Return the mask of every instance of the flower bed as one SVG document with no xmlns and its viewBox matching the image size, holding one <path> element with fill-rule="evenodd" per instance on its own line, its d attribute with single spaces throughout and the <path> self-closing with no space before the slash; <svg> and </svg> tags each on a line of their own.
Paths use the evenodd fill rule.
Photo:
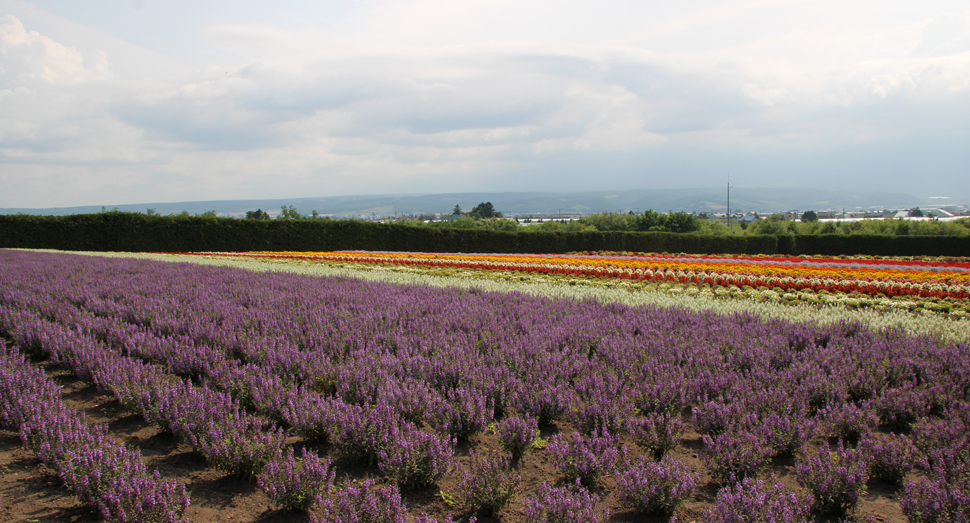
<svg viewBox="0 0 970 523">
<path fill-rule="evenodd" d="M 631 511 L 666 512 L 696 520 L 711 507 L 711 492 L 737 487 L 739 476 L 761 477 L 803 467 L 803 486 L 787 485 L 800 501 L 809 490 L 820 494 L 833 473 L 811 462 L 845 424 L 857 432 L 862 451 L 852 454 L 852 466 L 863 472 L 882 460 L 882 434 L 892 430 L 911 440 L 930 472 L 901 470 L 897 491 L 925 474 L 963 499 L 965 461 L 958 461 L 970 420 L 970 350 L 965 343 L 904 334 L 901 330 L 873 331 L 853 322 L 829 325 L 783 321 L 747 313 L 723 315 L 710 312 L 481 291 L 477 289 L 391 285 L 365 281 L 129 260 L 1 251 L 0 258 L 0 328 L 22 353 L 54 359 L 114 394 L 123 405 L 172 432 L 210 458 L 210 464 L 242 477 L 261 477 L 279 507 L 309 508 L 317 521 L 339 519 L 361 509 L 352 500 L 377 496 L 395 520 L 438 485 L 445 485 L 472 510 L 498 511 L 504 521 L 554 520 L 572 513 L 629 520 Z M 475 469 L 450 465 L 487 452 L 486 443 L 521 450 L 517 470 L 530 471 L 545 463 L 544 474 L 493 500 L 484 495 L 491 483 L 504 484 L 505 465 Z M 290 437 L 329 442 L 317 457 L 337 464 L 333 490 L 326 470 L 315 475 L 325 487 L 297 491 L 296 480 L 313 470 L 293 457 Z M 670 491 L 647 491 L 637 477 L 667 474 L 648 465 L 661 455 L 686 462 L 691 471 L 677 465 L 677 478 L 698 477 L 695 486 L 670 478 Z M 209 420 L 224 426 L 246 419 L 247 442 L 211 436 Z M 267 460 L 245 447 L 263 435 L 272 451 Z M 267 419 L 283 421 L 290 431 L 283 447 Z M 352 483 L 342 468 L 351 466 L 371 484 Z M 849 511 L 868 502 L 862 499 L 832 507 Z M 882 501 L 901 514 L 899 496 Z M 431 516 L 444 518 L 447 509 L 439 506 Z"/>
<path fill-rule="evenodd" d="M 965 316 L 970 306 L 970 261 L 927 259 L 818 258 L 662 255 L 621 253 L 591 253 L 567 255 L 531 255 L 365 252 L 326 252 L 187 253 L 198 255 L 235 256 L 281 260 L 316 261 L 375 264 L 466 270 L 531 273 L 569 278 L 600 278 L 624 280 L 645 284 L 665 284 L 708 289 L 716 295 L 719 291 L 772 291 L 781 299 L 856 306 L 881 306 L 911 310 L 919 307 L 938 312 Z"/>
</svg>

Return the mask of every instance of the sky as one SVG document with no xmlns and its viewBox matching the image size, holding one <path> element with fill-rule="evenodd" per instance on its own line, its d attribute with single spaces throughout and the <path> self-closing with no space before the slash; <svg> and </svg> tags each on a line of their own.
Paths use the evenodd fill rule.
<svg viewBox="0 0 970 523">
<path fill-rule="evenodd" d="M 681 2 L 537 0 L 231 0 L 0 0 L 0 207 L 52 207 L 150 202 L 330 196 L 334 195 L 495 191 L 574 191 L 725 186 L 793 188 L 904 192 L 919 196 L 970 197 L 970 5 L 962 1 L 750 0 L 686 0 Z"/>
</svg>

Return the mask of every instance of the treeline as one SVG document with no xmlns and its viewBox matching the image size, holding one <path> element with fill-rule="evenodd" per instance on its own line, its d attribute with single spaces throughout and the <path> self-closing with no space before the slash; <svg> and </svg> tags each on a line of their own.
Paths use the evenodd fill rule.
<svg viewBox="0 0 970 523">
<path fill-rule="evenodd" d="M 221 218 L 209 216 L 164 216 L 116 212 L 66 216 L 0 215 L 0 247 L 133 252 L 238 251 L 271 250 L 318 251 L 335 250 L 373 250 L 449 252 L 557 253 L 605 250 L 611 251 L 757 254 L 894 255 L 970 256 L 970 237 L 862 235 L 823 234 L 819 235 L 723 235 L 663 232 L 602 231 L 552 232 L 544 231 L 525 233 L 476 229 L 417 227 L 392 223 L 385 224 L 346 220 L 287 219 L 275 220 Z"/>
<path fill-rule="evenodd" d="M 614 231 L 695 233 L 709 235 L 726 235 L 732 233 L 722 221 L 701 219 L 689 213 L 679 212 L 664 214 L 649 210 L 642 214 L 606 212 L 592 215 L 573 221 L 546 220 L 541 223 L 531 223 L 499 218 L 476 219 L 468 216 L 455 216 L 450 220 L 425 223 L 421 220 L 399 219 L 397 223 L 420 227 L 500 230 L 515 232 L 610 232 Z M 933 236 L 970 236 L 970 218 L 946 222 L 933 220 L 922 221 L 899 219 L 879 219 L 845 222 L 803 222 L 786 220 L 777 214 L 749 223 L 745 222 L 733 224 L 734 233 L 749 235 L 810 235 L 829 234 L 852 235 Z"/>
<path fill-rule="evenodd" d="M 745 228 L 745 234 L 804 235 L 832 234 L 851 235 L 933 236 L 970 236 L 970 218 L 963 218 L 952 221 L 891 219 L 870 219 L 858 221 L 825 222 L 813 221 L 788 221 L 777 215 L 773 215 L 755 222 Z"/>
</svg>

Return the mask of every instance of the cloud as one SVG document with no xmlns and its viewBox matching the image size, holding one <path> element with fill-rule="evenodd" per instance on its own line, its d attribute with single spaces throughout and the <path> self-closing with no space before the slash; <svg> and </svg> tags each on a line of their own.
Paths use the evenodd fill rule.
<svg viewBox="0 0 970 523">
<path fill-rule="evenodd" d="M 949 14 L 943 14 L 935 18 L 923 27 L 921 41 L 912 54 L 917 57 L 931 57 L 948 56 L 970 51 L 970 26 L 965 15 Z"/>
<path fill-rule="evenodd" d="M 27 31 L 19 19 L 11 15 L 2 15 L 0 19 L 0 54 L 3 58 L 3 66 L 0 70 L 0 83 L 4 88 L 29 87 L 75 84 L 89 80 L 105 78 L 109 73 L 105 55 L 101 53 L 93 59 L 90 67 L 85 65 L 85 60 L 81 53 L 76 49 L 59 44 L 50 38 L 33 31 Z"/>
<path fill-rule="evenodd" d="M 965 173 L 968 124 L 955 116 L 970 107 L 970 54 L 963 47 L 967 14 L 922 3 L 904 16 L 865 3 L 734 1 L 645 6 L 640 2 L 616 0 L 594 9 L 581 2 L 485 0 L 459 4 L 436 0 L 342 2 L 339 17 L 324 9 L 306 14 L 283 0 L 272 21 L 253 18 L 266 8 L 221 10 L 217 3 L 206 7 L 208 18 L 186 15 L 184 0 L 172 0 L 168 22 L 151 41 L 170 41 L 172 49 L 198 49 L 195 69 L 169 63 L 163 68 L 157 54 L 101 39 L 68 38 L 53 25 L 32 25 L 27 18 L 0 17 L 3 59 L 0 85 L 0 182 L 5 184 L 18 168 L 37 174 L 47 164 L 72 194 L 99 195 L 89 184 L 109 192 L 124 168 L 131 176 L 125 190 L 173 200 L 367 192 L 520 189 L 699 185 L 719 181 L 727 169 L 767 183 L 796 173 L 824 183 L 921 187 L 912 173 L 922 163 L 933 166 L 935 187 L 955 186 Z M 868 164 L 880 166 L 881 174 L 869 173 Z M 35 199 L 46 196 L 31 184 Z M 164 8 L 148 3 L 143 12 Z"/>
</svg>

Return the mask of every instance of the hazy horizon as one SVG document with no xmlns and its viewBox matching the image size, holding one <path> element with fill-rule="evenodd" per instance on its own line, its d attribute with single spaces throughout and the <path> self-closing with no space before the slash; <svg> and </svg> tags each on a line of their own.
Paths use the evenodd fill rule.
<svg viewBox="0 0 970 523">
<path fill-rule="evenodd" d="M 277 199 L 342 195 L 700 188 L 734 186 L 894 192 L 970 200 L 970 8 L 964 2 L 931 0 L 925 2 L 716 0 L 661 4 L 616 0 L 596 3 L 542 0 L 336 0 L 324 3 L 282 0 L 269 4 L 252 0 L 189 2 L 182 0 L 0 0 L 0 208 L 53 208 L 133 202 Z"/>
</svg>

